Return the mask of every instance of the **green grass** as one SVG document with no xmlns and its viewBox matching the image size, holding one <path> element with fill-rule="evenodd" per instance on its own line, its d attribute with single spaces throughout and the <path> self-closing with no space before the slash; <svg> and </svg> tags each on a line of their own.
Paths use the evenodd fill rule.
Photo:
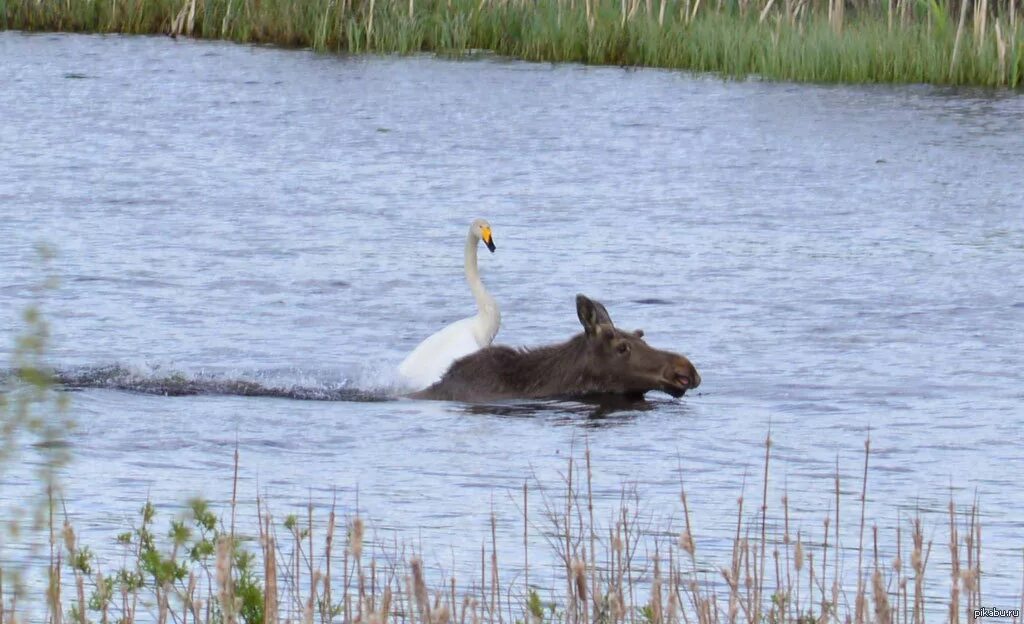
<svg viewBox="0 0 1024 624">
<path fill-rule="evenodd" d="M 649 13 L 647 0 L 590 0 L 593 15 L 588 21 L 586 0 L 414 0 L 411 17 L 408 0 L 27 0 L 0 0 L 0 27 L 19 30 L 151 34 L 176 32 L 196 37 L 312 48 L 321 52 L 458 54 L 477 48 L 525 60 L 674 68 L 718 73 L 726 77 L 836 83 L 921 83 L 1019 88 L 1024 70 L 1024 16 L 1014 0 L 993 1 L 981 10 L 970 4 L 960 30 L 960 5 L 948 0 L 893 0 L 891 7 L 885 0 L 851 0 L 841 21 L 829 18 L 829 0 L 773 0 L 766 11 L 762 0 L 702 0 L 695 9 L 696 0 L 651 0 Z M 958 29 L 961 33 L 957 59 L 953 61 Z"/>
</svg>

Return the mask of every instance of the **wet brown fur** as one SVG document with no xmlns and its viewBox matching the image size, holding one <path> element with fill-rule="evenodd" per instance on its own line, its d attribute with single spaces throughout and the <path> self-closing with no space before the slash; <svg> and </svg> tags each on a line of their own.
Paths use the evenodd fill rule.
<svg viewBox="0 0 1024 624">
<path fill-rule="evenodd" d="M 627 332 L 615 328 L 603 305 L 582 295 L 577 295 L 577 312 L 585 331 L 563 343 L 544 347 L 516 349 L 504 346 L 492 346 L 455 361 L 440 381 L 426 389 L 414 394 L 413 398 L 475 402 L 517 398 L 577 397 L 606 394 L 641 398 L 647 391 L 660 390 L 678 397 L 700 384 L 700 377 L 695 368 L 684 356 L 650 347 L 642 338 L 643 331 Z"/>
</svg>

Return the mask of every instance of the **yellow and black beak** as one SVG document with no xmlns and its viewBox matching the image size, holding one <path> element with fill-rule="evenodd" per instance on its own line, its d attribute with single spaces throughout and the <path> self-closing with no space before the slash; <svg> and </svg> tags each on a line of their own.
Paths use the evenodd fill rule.
<svg viewBox="0 0 1024 624">
<path fill-rule="evenodd" d="M 495 251 L 496 247 L 493 241 L 492 233 L 490 227 L 484 227 L 482 230 L 482 239 L 489 251 L 493 253 Z"/>
</svg>

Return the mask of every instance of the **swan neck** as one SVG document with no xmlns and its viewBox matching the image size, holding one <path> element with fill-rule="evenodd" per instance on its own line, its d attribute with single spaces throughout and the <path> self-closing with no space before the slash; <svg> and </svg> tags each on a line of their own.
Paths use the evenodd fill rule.
<svg viewBox="0 0 1024 624">
<path fill-rule="evenodd" d="M 494 300 L 487 291 L 480 277 L 478 266 L 477 250 L 479 239 L 471 232 L 467 237 L 465 252 L 465 273 L 467 281 L 479 308 L 481 312 L 485 312 L 489 308 L 496 308 Z"/>
</svg>

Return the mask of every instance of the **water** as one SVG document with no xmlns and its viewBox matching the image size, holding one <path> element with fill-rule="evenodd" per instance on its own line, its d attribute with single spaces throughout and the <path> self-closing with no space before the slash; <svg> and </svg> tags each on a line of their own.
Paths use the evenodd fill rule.
<svg viewBox="0 0 1024 624">
<path fill-rule="evenodd" d="M 794 524 L 819 537 L 837 459 L 843 479 L 845 530 L 855 527 L 864 437 L 872 437 L 868 513 L 888 543 L 919 507 L 940 528 L 951 490 L 964 508 L 977 492 L 983 511 L 986 597 L 1006 609 L 1019 594 L 1024 525 L 1024 350 L 1019 339 L 1024 328 L 1024 98 L 1016 94 L 909 87 L 838 87 L 726 82 L 673 72 L 425 58 L 328 57 L 300 51 L 152 38 L 0 34 L 0 361 L 6 362 L 40 272 L 34 244 L 52 244 L 61 285 L 43 306 L 54 329 L 50 359 L 64 372 L 104 380 L 73 395 L 73 462 L 64 476 L 68 507 L 81 534 L 101 547 L 127 526 L 146 494 L 170 513 L 190 495 L 229 500 L 233 445 L 240 446 L 242 501 L 264 494 L 280 517 L 313 501 L 321 513 L 336 493 L 350 514 L 356 501 L 373 526 L 422 543 L 427 561 L 440 561 L 473 578 L 493 503 L 508 569 L 519 565 L 518 513 L 509 499 L 526 478 L 556 484 L 571 449 L 592 446 L 600 517 L 617 503 L 622 482 L 636 482 L 648 514 L 678 521 L 680 465 L 687 486 L 699 549 L 714 566 L 724 563 L 743 481 L 751 513 L 758 507 L 763 440 L 770 425 L 774 442 L 769 516 L 777 516 L 783 486 L 789 486 Z M 394 399 L 393 368 L 420 339 L 474 309 L 460 269 L 465 228 L 479 215 L 493 224 L 498 252 L 480 256 L 484 281 L 504 309 L 499 343 L 529 346 L 562 340 L 579 330 L 572 299 L 578 291 L 604 302 L 619 327 L 646 329 L 648 342 L 687 354 L 699 368 L 704 385 L 679 401 L 654 393 L 648 409 L 604 413 L 588 405 L 549 402 L 475 406 Z M 16 504 L 24 486 L 10 480 L 0 492 L 3 505 Z"/>
</svg>

